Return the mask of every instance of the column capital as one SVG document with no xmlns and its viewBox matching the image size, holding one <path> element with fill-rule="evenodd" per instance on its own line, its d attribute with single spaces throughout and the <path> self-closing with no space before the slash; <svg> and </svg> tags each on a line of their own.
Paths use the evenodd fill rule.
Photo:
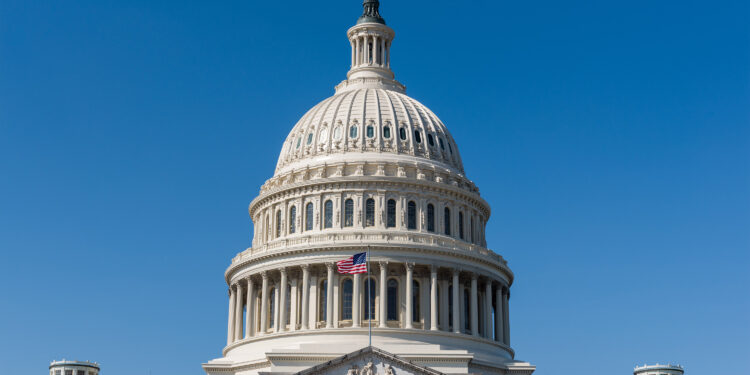
<svg viewBox="0 0 750 375">
<path fill-rule="evenodd" d="M 452 274 L 454 277 L 459 276 L 460 272 L 461 271 L 457 268 L 452 268 L 451 270 Z"/>
<path fill-rule="evenodd" d="M 386 268 L 387 268 L 389 262 L 387 261 L 378 261 L 379 268 L 380 267 L 385 269 Z"/>
<path fill-rule="evenodd" d="M 247 276 L 245 279 L 247 283 L 248 287 L 249 286 L 253 285 L 252 277 L 251 276 Z"/>
<path fill-rule="evenodd" d="M 332 271 L 334 267 L 334 263 L 332 262 L 328 262 L 327 264 L 326 262 L 326 267 L 329 272 L 331 272 Z"/>
<path fill-rule="evenodd" d="M 472 272 L 471 275 L 471 279 L 472 281 L 476 281 L 478 278 L 478 274 Z"/>
<path fill-rule="evenodd" d="M 406 261 L 405 266 L 408 269 L 406 270 L 412 271 L 414 269 L 415 265 L 415 263 L 411 262 L 407 262 Z"/>
<path fill-rule="evenodd" d="M 433 273 L 437 273 L 439 268 L 439 266 L 435 264 L 430 264 L 430 272 Z"/>
<path fill-rule="evenodd" d="M 265 281 L 267 281 L 269 277 L 268 272 L 266 271 L 262 271 L 261 274 L 262 279 Z"/>
<path fill-rule="evenodd" d="M 286 267 L 283 267 L 279 268 L 279 271 L 282 276 L 286 276 L 287 272 L 287 268 Z"/>
<path fill-rule="evenodd" d="M 303 271 L 308 271 L 310 267 L 310 265 L 308 264 L 304 264 L 300 266 Z"/>
</svg>

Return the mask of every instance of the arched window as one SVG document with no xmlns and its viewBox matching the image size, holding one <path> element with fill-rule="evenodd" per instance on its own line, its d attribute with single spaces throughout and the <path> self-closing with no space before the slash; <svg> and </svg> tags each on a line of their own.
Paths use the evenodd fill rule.
<svg viewBox="0 0 750 375">
<path fill-rule="evenodd" d="M 419 282 L 413 279 L 412 288 L 412 322 L 419 322 L 421 314 L 420 311 L 420 287 Z"/>
<path fill-rule="evenodd" d="M 421 143 L 421 135 L 419 131 L 417 130 L 415 130 L 414 133 L 414 138 L 417 143 Z"/>
<path fill-rule="evenodd" d="M 356 125 L 354 125 L 350 127 L 350 131 L 349 134 L 350 138 L 356 138 L 357 136 L 358 130 Z"/>
<path fill-rule="evenodd" d="M 375 203 L 374 199 L 370 198 L 369 197 L 366 201 L 365 210 L 365 226 L 367 227 L 374 226 L 375 220 L 374 218 L 375 214 Z"/>
<path fill-rule="evenodd" d="M 318 293 L 319 297 L 319 309 L 318 307 L 319 314 L 318 321 L 325 321 L 327 316 L 327 279 L 323 279 L 320 285 L 320 292 Z"/>
<path fill-rule="evenodd" d="M 313 208 L 313 204 L 314 203 L 310 202 L 306 204 L 305 225 L 305 231 L 309 231 L 313 229 L 313 221 L 314 215 Z"/>
<path fill-rule="evenodd" d="M 431 147 L 435 146 L 434 145 L 434 140 L 432 134 L 428 134 L 428 142 Z"/>
<path fill-rule="evenodd" d="M 289 220 L 289 232 L 290 234 L 295 233 L 296 229 L 296 206 L 292 206 L 290 209 Z"/>
<path fill-rule="evenodd" d="M 342 320 L 352 320 L 352 310 L 353 288 L 353 283 L 351 279 L 345 279 L 342 283 Z"/>
<path fill-rule="evenodd" d="M 377 292 L 376 286 L 376 282 L 374 278 L 368 278 L 364 284 L 364 288 L 363 295 L 365 303 L 363 314 L 363 320 L 375 319 L 376 303 L 375 304 Z"/>
<path fill-rule="evenodd" d="M 331 200 L 327 200 L 324 204 L 324 228 L 332 228 L 332 219 L 333 205 Z"/>
<path fill-rule="evenodd" d="M 413 230 L 417 228 L 416 221 L 416 205 L 414 201 L 409 201 L 407 205 L 407 217 L 408 215 L 407 222 L 407 228 Z"/>
<path fill-rule="evenodd" d="M 372 125 L 368 125 L 366 128 L 366 134 L 368 138 L 373 138 L 374 136 L 374 128 Z"/>
<path fill-rule="evenodd" d="M 435 232 L 435 214 L 434 205 L 432 204 L 428 204 L 427 209 L 427 230 L 430 232 Z"/>
<path fill-rule="evenodd" d="M 451 235 L 451 231 L 450 227 L 451 223 L 450 214 L 450 210 L 447 206 L 444 209 L 444 234 L 449 236 Z"/>
<path fill-rule="evenodd" d="M 312 143 L 313 137 L 314 136 L 313 133 L 309 133 L 308 135 L 307 142 L 308 145 Z"/>
<path fill-rule="evenodd" d="M 445 149 L 443 139 L 438 137 L 439 144 L 441 149 L 443 150 Z"/>
<path fill-rule="evenodd" d="M 398 299 L 398 282 L 394 279 L 389 279 L 387 283 L 387 320 L 392 321 L 399 320 L 398 315 L 399 300 Z"/>
<path fill-rule="evenodd" d="M 346 201 L 345 199 L 344 210 L 344 218 L 343 222 L 345 227 L 349 227 L 353 226 L 353 200 L 351 199 L 347 199 Z"/>
<path fill-rule="evenodd" d="M 384 126 L 383 129 L 383 136 L 385 139 L 389 139 L 391 136 L 391 128 L 388 126 Z"/>
<path fill-rule="evenodd" d="M 399 135 L 401 140 L 406 140 L 406 129 L 402 127 L 399 130 Z"/>
<path fill-rule="evenodd" d="M 279 210 L 277 210 L 276 215 L 276 236 L 277 238 L 281 236 L 281 230 L 282 226 L 281 219 L 281 211 Z"/>
<path fill-rule="evenodd" d="M 396 226 L 396 201 L 393 199 L 389 199 L 387 203 L 387 214 L 386 227 L 391 228 Z"/>
<path fill-rule="evenodd" d="M 296 146 L 296 147 L 298 150 L 301 144 L 302 137 L 300 135 L 297 139 Z"/>
<path fill-rule="evenodd" d="M 464 221 L 463 212 L 459 211 L 459 215 L 458 217 L 459 223 L 458 221 L 459 229 L 459 237 L 460 239 L 464 239 Z"/>
</svg>

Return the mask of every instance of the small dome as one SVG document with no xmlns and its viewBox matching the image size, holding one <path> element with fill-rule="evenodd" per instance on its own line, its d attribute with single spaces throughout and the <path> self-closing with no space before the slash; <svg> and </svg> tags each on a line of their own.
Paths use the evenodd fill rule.
<svg viewBox="0 0 750 375">
<path fill-rule="evenodd" d="M 463 175 L 463 167 L 457 146 L 446 127 L 434 113 L 414 99 L 400 92 L 383 88 L 360 88 L 342 91 L 314 106 L 296 124 L 285 141 L 276 168 L 276 175 L 291 170 L 338 161 L 371 160 L 391 160 L 409 162 L 428 161 Z"/>
</svg>

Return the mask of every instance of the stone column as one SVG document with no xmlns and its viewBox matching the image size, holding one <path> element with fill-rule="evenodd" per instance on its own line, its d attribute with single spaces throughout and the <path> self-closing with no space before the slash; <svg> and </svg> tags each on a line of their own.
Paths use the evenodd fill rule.
<svg viewBox="0 0 750 375">
<path fill-rule="evenodd" d="M 310 278 L 309 269 L 309 265 L 305 264 L 306 265 L 302 265 L 302 291 L 301 314 L 301 329 L 305 330 L 309 329 L 309 288 L 310 290 L 309 284 Z"/>
<path fill-rule="evenodd" d="M 354 67 L 355 65 L 355 46 L 354 42 L 349 43 L 351 44 L 352 51 L 351 56 L 351 67 Z"/>
<path fill-rule="evenodd" d="M 437 285 L 438 280 L 437 277 L 437 266 L 433 265 L 431 268 L 430 289 L 430 330 L 434 331 L 438 331 L 438 320 Z"/>
<path fill-rule="evenodd" d="M 406 308 L 405 313 L 406 317 L 405 322 L 405 328 L 410 329 L 414 327 L 412 323 L 413 319 L 413 273 L 414 263 L 405 263 L 406 269 L 406 291 L 405 295 L 406 299 Z"/>
<path fill-rule="evenodd" d="M 334 275 L 334 263 L 326 263 L 327 272 L 327 276 L 326 299 L 326 328 L 333 328 L 333 305 Z"/>
<path fill-rule="evenodd" d="M 381 66 L 385 66 L 386 62 L 385 57 L 385 38 L 381 38 L 380 43 L 381 48 L 380 49 L 380 64 Z"/>
<path fill-rule="evenodd" d="M 252 336 L 253 319 L 252 315 L 253 309 L 253 304 L 254 284 L 251 278 L 249 276 L 247 279 L 247 289 L 245 319 L 245 338 L 248 338 Z"/>
<path fill-rule="evenodd" d="M 503 299 L 502 286 L 498 285 L 496 289 L 495 298 L 495 341 L 504 342 L 503 318 L 504 314 L 503 309 Z"/>
<path fill-rule="evenodd" d="M 492 323 L 491 319 L 492 305 L 492 287 L 491 280 L 487 279 L 486 282 L 485 287 L 484 322 L 484 337 L 491 340 L 492 338 Z"/>
<path fill-rule="evenodd" d="M 355 39 L 355 66 L 360 64 L 360 38 L 358 37 L 356 38 Z"/>
<path fill-rule="evenodd" d="M 286 307 L 287 295 L 287 271 L 284 267 L 280 269 L 281 277 L 279 291 L 279 302 L 277 305 L 279 309 L 279 320 L 276 331 L 286 331 L 287 311 Z"/>
<path fill-rule="evenodd" d="M 262 278 L 261 295 L 261 309 L 260 330 L 259 334 L 263 335 L 267 333 L 268 319 L 268 303 L 269 299 L 268 282 L 268 276 L 266 270 L 261 273 Z"/>
<path fill-rule="evenodd" d="M 242 286 L 239 282 L 236 284 L 237 292 L 236 290 L 235 309 L 235 319 L 234 340 L 238 341 L 242 339 L 243 331 L 242 313 L 243 301 L 243 290 Z"/>
<path fill-rule="evenodd" d="M 231 285 L 230 285 L 228 290 L 229 294 L 229 307 L 228 326 L 227 341 L 227 345 L 230 345 L 234 340 L 234 325 L 235 303 L 236 297 L 235 292 Z"/>
<path fill-rule="evenodd" d="M 280 319 L 280 308 L 279 310 L 280 302 L 279 304 L 280 298 L 280 287 L 279 289 L 280 284 L 277 280 L 274 280 L 275 284 L 275 288 L 274 299 L 272 302 L 274 305 L 274 319 L 273 332 L 279 332 L 280 324 L 279 325 Z"/>
<path fill-rule="evenodd" d="M 361 318 L 360 307 L 362 303 L 361 298 L 361 273 L 353 274 L 353 287 L 352 310 L 352 327 L 361 327 Z"/>
<path fill-rule="evenodd" d="M 379 262 L 380 272 L 380 277 L 379 284 L 380 288 L 379 293 L 379 297 L 380 303 L 379 308 L 379 327 L 383 328 L 387 327 L 387 272 L 388 262 Z"/>
<path fill-rule="evenodd" d="M 470 325 L 473 336 L 478 336 L 478 306 L 477 275 L 472 273 L 471 280 L 470 308 Z"/>
<path fill-rule="evenodd" d="M 460 306 L 459 283 L 459 271 L 454 268 L 452 278 L 453 276 L 453 283 L 452 287 L 453 291 L 453 304 L 452 308 L 453 312 L 452 322 L 453 326 L 453 333 L 461 333 L 460 320 L 460 311 L 459 306 Z"/>
<path fill-rule="evenodd" d="M 509 289 L 506 289 L 504 295 L 502 299 L 503 305 L 503 310 L 504 316 L 503 323 L 504 343 L 509 346 L 510 346 L 509 318 L 509 309 L 508 305 L 509 295 Z"/>
</svg>

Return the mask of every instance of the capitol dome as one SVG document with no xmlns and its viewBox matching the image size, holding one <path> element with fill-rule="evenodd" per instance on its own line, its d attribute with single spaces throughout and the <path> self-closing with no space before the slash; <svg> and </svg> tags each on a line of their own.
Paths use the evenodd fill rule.
<svg viewBox="0 0 750 375">
<path fill-rule="evenodd" d="M 380 15 L 377 0 L 364 0 L 364 13 L 347 33 L 351 46 L 351 67 L 345 80 L 335 86 L 335 95 L 310 108 L 293 127 L 283 144 L 275 172 L 262 186 L 247 210 L 253 223 L 252 246 L 235 255 L 225 273 L 229 298 L 227 341 L 220 357 L 202 365 L 208 375 L 281 373 L 374 375 L 441 374 L 531 374 L 536 367 L 516 359 L 510 344 L 509 299 L 514 276 L 503 257 L 487 247 L 485 229 L 491 206 L 479 195 L 479 189 L 465 176 L 459 149 L 444 123 L 429 109 L 407 95 L 390 68 L 390 48 L 395 34 Z M 364 273 L 352 272 L 338 262 L 366 259 Z"/>
</svg>

